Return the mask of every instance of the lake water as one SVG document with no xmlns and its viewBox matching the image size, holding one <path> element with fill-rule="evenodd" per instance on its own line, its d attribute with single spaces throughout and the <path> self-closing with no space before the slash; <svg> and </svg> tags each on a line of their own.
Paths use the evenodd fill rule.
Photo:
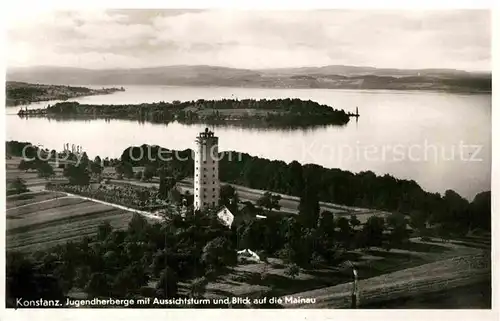
<svg viewBox="0 0 500 321">
<path fill-rule="evenodd" d="M 491 94 L 472 95 L 443 93 L 370 90 L 284 89 L 215 88 L 152 86 L 127 86 L 126 91 L 108 95 L 84 97 L 75 100 L 81 103 L 106 104 L 131 104 L 163 101 L 232 98 L 293 98 L 308 99 L 352 112 L 358 107 L 360 116 L 357 123 L 354 118 L 345 126 L 330 126 L 304 130 L 271 130 L 229 127 L 216 127 L 215 132 L 220 137 L 219 150 L 232 150 L 266 158 L 287 161 L 297 160 L 302 163 L 314 163 L 331 168 L 338 168 L 355 172 L 370 170 L 379 175 L 390 174 L 398 178 L 413 179 L 426 190 L 441 193 L 451 188 L 470 200 L 476 193 L 490 189 L 491 161 Z M 27 141 L 42 145 L 47 148 L 61 150 L 65 143 L 81 145 L 91 158 L 97 155 L 104 157 L 119 157 L 125 148 L 132 145 L 155 144 L 172 149 L 194 148 L 194 137 L 207 126 L 202 125 L 162 124 L 141 124 L 135 121 L 115 120 L 82 120 L 58 121 L 41 118 L 22 119 L 15 115 L 19 107 L 8 107 L 7 112 L 7 140 Z M 29 108 L 41 108 L 52 102 L 33 103 Z"/>
</svg>

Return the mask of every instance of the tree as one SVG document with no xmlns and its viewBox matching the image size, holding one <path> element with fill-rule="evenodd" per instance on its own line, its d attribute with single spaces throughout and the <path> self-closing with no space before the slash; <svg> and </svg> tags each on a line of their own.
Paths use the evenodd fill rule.
<svg viewBox="0 0 500 321">
<path fill-rule="evenodd" d="M 289 276 L 293 279 L 300 274 L 300 267 L 296 264 L 294 263 L 292 263 L 288 265 L 285 271 L 285 274 Z"/>
<path fill-rule="evenodd" d="M 168 198 L 170 201 L 171 202 L 175 204 L 180 204 L 182 199 L 182 196 L 178 189 L 174 187 L 173 189 L 172 187 L 168 193 Z"/>
<path fill-rule="evenodd" d="M 127 162 L 119 162 L 117 166 L 116 165 L 115 170 L 118 175 L 122 175 L 129 179 L 131 179 L 133 176 L 134 178 L 134 173 L 133 168 L 131 164 Z"/>
<path fill-rule="evenodd" d="M 90 177 L 88 172 L 86 168 L 82 166 L 75 166 L 71 164 L 70 164 L 64 168 L 63 172 L 63 176 L 64 176 L 69 179 L 69 184 L 74 185 L 88 185 L 90 182 Z"/>
<path fill-rule="evenodd" d="M 442 210 L 433 213 L 433 223 L 441 224 L 443 228 L 448 229 L 450 233 L 464 234 L 468 232 L 470 228 L 469 205 L 468 201 L 461 197 L 459 194 L 452 190 L 447 190 L 443 198 L 442 197 L 443 206 Z"/>
<path fill-rule="evenodd" d="M 403 214 L 395 212 L 397 213 L 393 213 L 386 218 L 386 222 L 390 230 L 390 236 L 389 243 L 391 247 L 398 246 L 404 242 L 408 240 L 409 234 L 407 228 L 407 219 Z"/>
<path fill-rule="evenodd" d="M 149 225 L 147 221 L 142 215 L 135 213 L 134 213 L 131 219 L 128 224 L 128 228 L 127 231 L 130 236 L 133 236 L 142 237 L 142 236 L 146 237 L 145 233 L 146 233 L 149 226 Z"/>
<path fill-rule="evenodd" d="M 288 169 L 290 179 L 289 180 L 291 188 L 290 193 L 292 195 L 298 196 L 302 195 L 304 188 L 304 182 L 302 165 L 296 161 L 292 161 L 294 162 L 291 162 L 287 169 Z"/>
<path fill-rule="evenodd" d="M 47 162 L 41 162 L 38 166 L 37 171 L 38 177 L 47 179 L 55 176 L 55 173 L 53 167 Z"/>
<path fill-rule="evenodd" d="M 10 308 L 17 308 L 16 301 L 19 298 L 23 298 L 23 300 L 37 300 L 41 298 L 49 300 L 58 300 L 63 301 L 64 295 L 60 280 L 53 275 L 53 271 L 49 270 L 44 271 L 40 264 L 36 264 L 31 260 L 26 258 L 22 253 L 16 252 L 8 252 L 6 258 L 6 306 Z"/>
<path fill-rule="evenodd" d="M 162 199 L 166 199 L 168 198 L 168 194 L 171 189 L 175 187 L 176 183 L 174 179 L 171 177 L 166 176 L 166 172 L 163 168 L 159 170 L 159 198 Z"/>
<path fill-rule="evenodd" d="M 323 233 L 330 235 L 332 235 L 334 231 L 335 227 L 334 217 L 332 212 L 328 211 L 322 211 L 318 221 L 318 230 L 319 230 Z"/>
<path fill-rule="evenodd" d="M 149 196 L 149 191 L 146 189 L 139 189 L 141 190 L 137 190 L 136 193 L 138 199 L 141 205 L 141 206 L 145 206 L 148 200 L 150 195 Z"/>
<path fill-rule="evenodd" d="M 383 242 L 383 236 L 385 225 L 384 218 L 376 216 L 371 216 L 367 221 L 362 230 L 360 234 L 359 245 L 361 247 L 369 247 L 376 246 L 374 247 L 382 246 Z"/>
<path fill-rule="evenodd" d="M 230 185 L 226 184 L 220 187 L 220 195 L 219 204 L 222 205 L 226 206 L 233 214 L 237 214 L 238 210 L 239 197 L 234 187 Z"/>
<path fill-rule="evenodd" d="M 19 170 L 24 170 L 26 172 L 31 169 L 36 169 L 35 162 L 36 161 L 27 161 L 23 159 L 22 159 L 19 164 L 18 167 Z"/>
<path fill-rule="evenodd" d="M 448 225 L 447 227 L 445 223 L 439 223 L 434 226 L 434 232 L 436 236 L 440 237 L 443 242 L 447 242 L 451 235 L 450 228 Z"/>
<path fill-rule="evenodd" d="M 491 191 L 490 191 L 477 194 L 470 205 L 469 212 L 470 221 L 470 225 L 471 229 L 481 229 L 485 231 L 491 231 Z"/>
<path fill-rule="evenodd" d="M 274 209 L 278 210 L 282 207 L 279 204 L 280 199 L 281 201 L 281 196 L 279 195 L 269 193 L 271 192 L 266 192 L 257 200 L 256 204 L 261 207 L 268 209 L 270 212 Z"/>
<path fill-rule="evenodd" d="M 81 155 L 79 162 L 78 167 L 80 167 L 84 169 L 87 169 L 89 166 L 89 161 L 90 163 L 88 156 L 86 152 L 83 152 Z"/>
<path fill-rule="evenodd" d="M 410 219 L 409 223 L 411 228 L 418 231 L 421 235 L 423 233 L 427 226 L 427 222 L 428 218 L 425 212 L 416 210 L 410 213 Z"/>
<path fill-rule="evenodd" d="M 98 240 L 103 241 L 112 233 L 113 229 L 113 228 L 108 220 L 98 225 L 98 231 L 97 236 Z"/>
<path fill-rule="evenodd" d="M 206 291 L 206 287 L 208 283 L 208 279 L 204 276 L 203 277 L 197 278 L 191 283 L 190 289 L 190 293 L 191 297 L 196 298 L 202 298 L 204 294 Z"/>
<path fill-rule="evenodd" d="M 101 174 L 103 170 L 103 167 L 101 166 L 101 162 L 97 162 L 95 161 L 90 163 L 90 169 L 92 173 L 100 177 Z M 98 157 L 99 156 L 95 157 L 98 158 Z"/>
<path fill-rule="evenodd" d="M 111 279 L 103 272 L 95 272 L 97 273 L 92 273 L 89 280 L 85 287 L 85 292 L 91 297 L 109 297 L 111 293 L 110 288 Z"/>
<path fill-rule="evenodd" d="M 177 297 L 178 293 L 178 277 L 174 270 L 169 267 L 167 267 L 161 272 L 159 281 L 156 286 L 156 293 L 158 297 L 163 298 L 173 298 Z"/>
<path fill-rule="evenodd" d="M 95 157 L 93 162 L 97 164 L 99 164 L 99 166 L 103 166 L 104 165 L 100 157 L 98 156 Z"/>
<path fill-rule="evenodd" d="M 204 247 L 202 252 L 201 261 L 209 268 L 207 269 L 216 270 L 222 267 L 235 264 L 237 259 L 235 249 L 231 245 L 228 239 L 224 237 L 220 236 L 208 242 Z"/>
<path fill-rule="evenodd" d="M 148 164 L 148 165 L 145 166 L 143 171 L 142 174 L 142 178 L 140 178 L 144 181 L 148 181 L 152 179 L 156 174 L 156 170 L 154 166 Z"/>
<path fill-rule="evenodd" d="M 128 266 L 124 269 L 119 272 L 114 279 L 113 284 L 113 289 L 114 294 L 120 297 L 124 297 L 129 296 L 133 293 L 139 292 L 140 288 L 144 285 L 149 281 L 149 277 L 143 267 L 137 262 Z"/>
<path fill-rule="evenodd" d="M 85 288 L 85 287 L 87 283 L 90 278 L 91 272 L 90 267 L 87 265 L 83 265 L 85 266 L 80 266 L 76 268 L 75 275 L 75 286 L 81 289 Z"/>
<path fill-rule="evenodd" d="M 319 201 L 317 191 L 313 186 L 307 184 L 302 192 L 298 208 L 299 212 L 299 216 L 305 227 L 312 227 L 317 226 L 318 219 L 320 210 Z"/>
<path fill-rule="evenodd" d="M 346 250 L 350 249 L 353 239 L 352 241 L 352 232 L 351 228 L 349 224 L 349 220 L 345 217 L 339 217 L 336 221 L 335 225 L 339 228 L 339 232 L 337 235 L 337 241 L 341 242 L 343 246 Z"/>
<path fill-rule="evenodd" d="M 361 223 L 359 219 L 358 219 L 356 215 L 351 215 L 350 218 L 349 223 L 354 230 L 359 226 L 361 225 Z"/>
<path fill-rule="evenodd" d="M 20 194 L 29 191 L 27 187 L 26 182 L 22 179 L 18 177 L 17 177 L 9 184 L 9 188 L 13 190 L 15 194 Z"/>
</svg>

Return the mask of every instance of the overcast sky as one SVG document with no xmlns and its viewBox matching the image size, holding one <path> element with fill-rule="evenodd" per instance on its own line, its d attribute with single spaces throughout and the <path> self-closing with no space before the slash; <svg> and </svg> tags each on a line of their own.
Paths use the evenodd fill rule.
<svg viewBox="0 0 500 321">
<path fill-rule="evenodd" d="M 317 66 L 337 64 L 401 68 L 453 68 L 475 71 L 490 71 L 491 49 L 490 12 L 473 10 L 405 11 L 330 10 L 318 11 L 227 11 L 131 10 L 103 11 L 56 12 L 33 15 L 11 16 L 7 33 L 8 49 L 8 66 L 23 66 L 46 65 L 92 68 L 127 68 L 182 64 L 191 65 L 203 64 L 242 68 L 259 68 Z"/>
</svg>

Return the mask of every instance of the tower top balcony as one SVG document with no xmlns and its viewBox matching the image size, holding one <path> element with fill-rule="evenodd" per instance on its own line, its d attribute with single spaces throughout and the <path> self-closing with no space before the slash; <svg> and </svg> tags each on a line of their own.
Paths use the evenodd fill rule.
<svg viewBox="0 0 500 321">
<path fill-rule="evenodd" d="M 204 138 L 210 138 L 217 137 L 214 134 L 214 132 L 210 131 L 207 127 L 204 132 L 200 132 L 197 138 L 201 139 Z"/>
</svg>

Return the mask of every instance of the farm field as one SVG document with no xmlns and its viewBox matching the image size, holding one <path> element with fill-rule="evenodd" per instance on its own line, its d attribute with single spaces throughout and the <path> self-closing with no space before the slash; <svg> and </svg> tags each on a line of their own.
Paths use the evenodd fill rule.
<svg viewBox="0 0 500 321">
<path fill-rule="evenodd" d="M 11 195 L 6 197 L 6 204 L 7 210 L 17 207 L 45 201 L 65 196 L 65 194 L 61 193 L 56 193 L 45 191 L 31 191 L 33 192 L 28 192 L 16 195 Z"/>
<path fill-rule="evenodd" d="M 98 225 L 107 220 L 116 228 L 125 227 L 132 216 L 131 212 L 106 205 L 78 198 L 68 197 L 60 193 L 44 192 L 35 194 L 34 198 L 23 201 L 21 205 L 18 201 L 13 204 L 7 198 L 6 225 L 6 245 L 8 250 L 18 250 L 31 252 L 48 248 L 57 244 L 64 243 L 70 240 L 79 239 L 85 236 L 90 236 L 96 233 Z"/>
</svg>

